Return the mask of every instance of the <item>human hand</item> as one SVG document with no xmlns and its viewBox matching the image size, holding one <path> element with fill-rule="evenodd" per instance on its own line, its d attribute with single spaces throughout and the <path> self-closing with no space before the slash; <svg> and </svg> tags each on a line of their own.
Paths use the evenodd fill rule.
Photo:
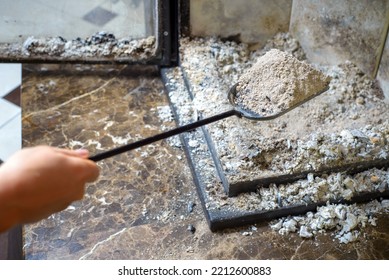
<svg viewBox="0 0 389 280">
<path fill-rule="evenodd" d="M 88 160 L 88 152 L 84 150 L 74 151 L 44 146 L 37 146 L 39 147 L 26 148 L 16 153 L 0 167 L 0 232 L 17 224 L 34 222 L 47 217 L 53 213 L 63 210 L 73 201 L 82 199 L 84 195 L 84 188 L 86 183 L 96 180 L 99 174 L 99 170 L 96 164 L 92 161 Z"/>
</svg>

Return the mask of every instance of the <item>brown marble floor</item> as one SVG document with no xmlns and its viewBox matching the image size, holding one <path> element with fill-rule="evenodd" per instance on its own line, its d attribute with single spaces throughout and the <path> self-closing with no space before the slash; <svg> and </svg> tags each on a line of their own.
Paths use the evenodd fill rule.
<svg viewBox="0 0 389 280">
<path fill-rule="evenodd" d="M 389 259 L 389 214 L 383 214 L 378 217 L 377 226 L 363 229 L 364 238 L 350 244 L 339 244 L 329 232 L 314 239 L 303 239 L 294 234 L 283 236 L 271 230 L 267 223 L 256 224 L 254 231 L 248 227 L 230 229 L 218 232 L 211 232 L 208 227 L 183 150 L 163 141 L 99 162 L 101 175 L 98 181 L 87 186 L 85 199 L 75 203 L 69 208 L 38 223 L 24 226 L 24 249 L 26 259 Z M 108 65 L 24 65 L 22 92 L 23 124 L 23 143 L 24 147 L 44 144 L 75 149 L 82 147 L 89 149 L 92 154 L 153 135 L 161 131 L 161 127 L 171 128 L 175 127 L 174 121 L 163 122 L 158 114 L 158 107 L 168 105 L 165 90 L 157 69 L 153 67 L 117 66 Z M 251 235 L 243 234 L 249 230 Z M 194 204 L 193 211 L 189 208 Z"/>
</svg>

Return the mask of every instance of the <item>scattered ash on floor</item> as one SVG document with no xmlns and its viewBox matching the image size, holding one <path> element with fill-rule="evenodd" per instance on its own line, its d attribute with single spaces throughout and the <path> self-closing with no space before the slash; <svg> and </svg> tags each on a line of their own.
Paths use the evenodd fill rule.
<svg viewBox="0 0 389 280">
<path fill-rule="evenodd" d="M 297 233 L 304 238 L 310 238 L 318 234 L 324 234 L 330 230 L 335 238 L 341 243 L 347 243 L 355 241 L 360 237 L 364 238 L 363 230 L 367 225 L 376 226 L 376 214 L 383 212 L 389 213 L 389 200 L 383 200 L 380 202 L 375 200 L 365 204 L 342 205 L 344 204 L 329 204 L 325 206 L 318 207 L 316 212 L 309 212 L 305 215 L 297 216 L 292 216 L 280 219 L 271 223 L 271 228 L 277 231 L 281 234 L 287 234 L 293 232 Z"/>
<path fill-rule="evenodd" d="M 116 38 L 114 34 L 102 31 L 84 39 L 78 38 L 72 40 L 68 40 L 60 36 L 56 37 L 38 38 L 31 36 L 26 39 L 22 44 L 15 43 L 9 44 L 4 43 L 0 45 L 0 56 L 7 58 L 56 59 L 87 59 L 105 58 L 108 59 L 131 61 L 139 61 L 151 59 L 156 54 L 156 40 L 154 36 L 150 36 L 142 39 L 120 38 Z"/>
<path fill-rule="evenodd" d="M 333 67 L 313 65 L 331 77 L 330 90 L 304 105 L 275 120 L 260 123 L 233 117 L 208 125 L 208 129 L 229 182 L 255 179 L 259 176 L 268 176 L 284 174 L 371 159 L 386 159 L 389 151 L 389 106 L 377 84 L 350 62 Z M 216 38 L 181 39 L 181 67 L 170 79 L 170 83 L 176 83 L 185 76 L 194 100 L 181 96 L 179 88 L 171 94 L 172 103 L 183 110 L 178 112 L 181 122 L 196 119 L 196 115 L 209 116 L 231 109 L 227 96 L 228 89 L 236 83 L 241 75 L 255 63 L 257 59 L 273 47 L 291 53 L 299 59 L 305 59 L 304 53 L 297 42 L 288 34 L 283 33 L 276 36 L 261 50 L 251 50 L 249 45 L 222 41 Z M 218 179 L 210 177 L 207 184 L 207 191 L 210 197 L 206 207 L 242 211 L 270 210 L 280 208 L 279 201 L 281 196 L 284 205 L 304 204 L 312 202 L 324 202 L 329 199 L 350 198 L 364 191 L 387 191 L 389 182 L 389 171 L 373 169 L 354 175 L 338 173 L 316 176 L 309 174 L 307 178 L 290 184 L 259 187 L 256 192 L 243 193 L 235 197 L 227 197 Z M 358 205 L 329 205 L 320 207 L 317 212 L 297 217 L 288 217 L 271 223 L 273 228 L 283 234 L 296 231 L 303 237 L 308 238 L 331 229 L 339 241 L 345 243 L 356 240 L 361 234 L 363 227 L 375 224 L 374 214 L 388 210 L 388 200 Z M 212 163 L 203 161 L 201 168 L 213 170 Z M 204 145 L 198 145 L 195 150 L 199 154 L 205 149 Z"/>
</svg>

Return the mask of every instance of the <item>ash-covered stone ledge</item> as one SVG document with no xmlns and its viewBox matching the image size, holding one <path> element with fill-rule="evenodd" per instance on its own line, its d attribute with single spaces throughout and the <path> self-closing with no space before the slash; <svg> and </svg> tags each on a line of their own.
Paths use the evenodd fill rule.
<svg viewBox="0 0 389 280">
<path fill-rule="evenodd" d="M 74 59 L 80 60 L 85 59 L 107 58 L 117 60 L 140 61 L 152 59 L 156 54 L 156 39 L 153 35 L 142 39 L 134 39 L 129 37 L 123 38 L 116 38 L 114 34 L 102 31 L 85 38 L 79 38 L 68 40 L 62 37 L 35 37 L 31 36 L 21 43 L 4 43 L 0 44 L 0 57 L 12 59 L 49 59 L 53 60 Z"/>
<path fill-rule="evenodd" d="M 276 176 L 291 174 L 303 174 L 299 177 L 305 177 L 307 173 L 322 173 L 348 171 L 353 169 L 353 164 L 357 169 L 361 163 L 367 163 L 365 168 L 374 167 L 375 163 L 382 165 L 386 162 L 389 166 L 389 121 L 374 127 L 370 125 L 360 129 L 347 129 L 343 130 L 338 134 L 313 133 L 306 139 L 291 140 L 285 139 L 274 141 L 267 139 L 262 139 L 262 143 L 268 149 L 264 150 L 259 147 L 254 151 L 252 147 L 250 153 L 240 159 L 233 164 L 227 162 L 222 165 L 231 186 L 230 187 L 234 188 L 234 184 L 243 184 L 243 182 L 257 181 L 258 184 L 263 178 L 274 177 L 274 183 L 278 183 Z M 253 175 L 252 171 L 263 169 L 263 172 Z"/>
<path fill-rule="evenodd" d="M 370 78 L 351 62 L 329 67 L 311 64 L 332 78 L 329 90 L 305 104 L 272 121 L 258 122 L 232 117 L 207 126 L 230 190 L 234 193 L 254 190 L 262 179 L 293 174 L 305 176 L 309 173 L 322 170 L 340 172 L 343 165 L 386 159 L 388 151 L 388 133 L 389 105 L 384 100 L 383 93 L 375 81 Z M 193 104 L 196 111 L 205 117 L 217 114 L 231 108 L 227 98 L 228 89 L 238 81 L 239 77 L 253 65 L 258 58 L 273 47 L 290 53 L 304 61 L 305 56 L 297 41 L 288 34 L 278 34 L 261 50 L 250 50 L 249 45 L 222 41 L 216 38 L 200 39 L 183 39 L 181 43 L 181 67 L 193 93 Z M 302 176 L 298 176 L 292 179 L 300 179 Z M 270 180 L 267 184 L 274 182 Z"/>
</svg>

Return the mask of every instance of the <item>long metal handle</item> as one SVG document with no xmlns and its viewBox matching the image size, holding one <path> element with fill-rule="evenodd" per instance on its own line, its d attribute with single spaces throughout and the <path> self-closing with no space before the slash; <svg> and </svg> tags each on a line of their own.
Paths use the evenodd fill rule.
<svg viewBox="0 0 389 280">
<path fill-rule="evenodd" d="M 207 124 L 212 123 L 231 116 L 235 115 L 240 117 L 241 113 L 233 109 L 217 115 L 200 120 L 193 123 L 182 126 L 156 135 L 151 137 L 140 140 L 136 142 L 132 143 L 106 151 L 96 155 L 89 157 L 89 159 L 96 162 L 119 154 L 141 147 L 163 139 L 185 132 L 192 130 Z"/>
</svg>

